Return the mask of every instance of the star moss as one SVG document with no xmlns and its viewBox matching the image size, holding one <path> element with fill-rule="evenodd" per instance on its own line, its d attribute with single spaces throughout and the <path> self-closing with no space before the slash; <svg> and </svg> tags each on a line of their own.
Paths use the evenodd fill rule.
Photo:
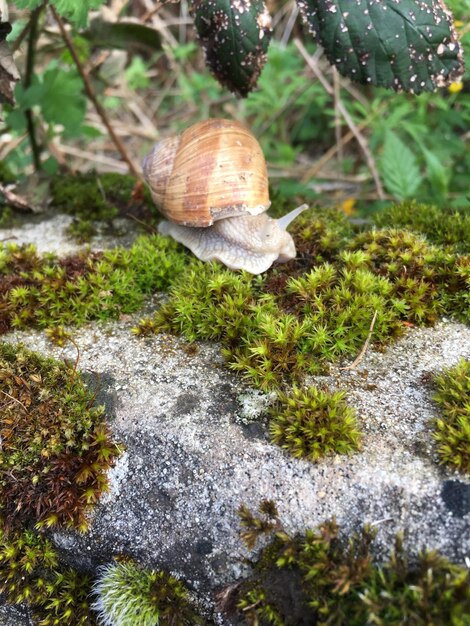
<svg viewBox="0 0 470 626">
<path fill-rule="evenodd" d="M 405 551 L 402 536 L 397 535 L 394 549 L 383 564 L 374 563 L 372 550 L 375 532 L 369 525 L 347 539 L 334 520 L 326 521 L 316 528 L 292 536 L 283 527 L 273 502 L 261 502 L 259 515 L 253 514 L 245 506 L 239 510 L 243 528 L 242 537 L 251 550 L 259 537 L 267 535 L 272 538 L 262 550 L 255 564 L 252 577 L 243 583 L 238 590 L 238 610 L 248 624 L 263 624 L 267 626 L 297 626 L 301 624 L 328 624 L 332 626 L 363 626 L 368 623 L 383 626 L 399 626 L 406 623 L 415 626 L 443 625 L 463 626 L 467 621 L 470 610 L 470 575 L 467 569 L 452 563 L 437 552 L 424 550 L 413 558 Z"/>
<path fill-rule="evenodd" d="M 103 420 L 103 408 L 94 406 L 94 396 L 86 387 L 72 365 L 41 356 L 22 347 L 0 342 L 0 435 L 2 443 L 0 454 L 0 515 L 6 527 L 20 527 L 34 523 L 36 527 L 57 525 L 87 529 L 86 513 L 108 486 L 107 473 L 118 453 L 118 446 L 112 442 L 106 425 Z"/>
<path fill-rule="evenodd" d="M 437 444 L 437 451 L 442 463 L 448 464 L 463 472 L 470 472 L 470 361 L 462 359 L 455 366 L 444 370 L 434 378 L 434 385 L 437 389 L 433 397 L 440 410 L 440 415 L 434 422 L 434 438 Z"/>
</svg>

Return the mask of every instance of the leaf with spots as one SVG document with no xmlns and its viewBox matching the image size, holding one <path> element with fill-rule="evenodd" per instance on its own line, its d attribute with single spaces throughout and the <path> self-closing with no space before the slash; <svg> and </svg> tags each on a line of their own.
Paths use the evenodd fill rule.
<svg viewBox="0 0 470 626">
<path fill-rule="evenodd" d="M 207 64 L 218 81 L 234 92 L 244 97 L 255 87 L 266 60 L 266 56 L 271 34 L 271 19 L 263 0 L 195 0 L 192 4 L 192 12 L 199 38 L 205 51 Z"/>
<path fill-rule="evenodd" d="M 453 27 L 452 15 L 441 0 L 298 0 L 302 16 L 310 31 L 325 50 L 328 59 L 344 75 L 357 82 L 418 93 L 445 86 L 459 78 L 463 72 L 462 50 Z"/>
</svg>

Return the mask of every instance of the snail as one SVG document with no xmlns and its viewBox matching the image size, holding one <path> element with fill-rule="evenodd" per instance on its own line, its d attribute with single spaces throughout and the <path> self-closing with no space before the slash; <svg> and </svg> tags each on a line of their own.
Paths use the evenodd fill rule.
<svg viewBox="0 0 470 626">
<path fill-rule="evenodd" d="M 266 212 L 270 205 L 266 162 L 260 146 L 255 137 L 239 122 L 213 118 L 193 125 L 178 136 L 166 138 L 156 144 L 143 161 L 143 173 L 155 203 L 167 220 L 160 223 L 158 229 L 161 234 L 169 235 L 188 248 L 202 261 L 217 259 L 231 269 L 241 269 L 256 275 L 265 271 L 276 261 L 283 262 L 295 258 L 296 252 L 293 240 L 286 228 L 308 205 L 301 206 L 279 219 L 270 218 Z"/>
</svg>

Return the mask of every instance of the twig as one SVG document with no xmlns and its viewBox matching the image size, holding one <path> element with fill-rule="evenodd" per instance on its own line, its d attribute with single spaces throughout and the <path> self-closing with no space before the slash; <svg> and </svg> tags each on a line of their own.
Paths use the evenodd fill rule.
<svg viewBox="0 0 470 626">
<path fill-rule="evenodd" d="M 39 6 L 31 12 L 30 21 L 30 27 L 28 35 L 28 44 L 27 48 L 24 84 L 25 89 L 30 88 L 34 72 L 35 46 L 38 33 L 38 23 L 40 14 L 44 6 Z M 32 110 L 30 108 L 25 111 L 25 115 L 27 123 L 27 130 L 31 148 L 35 171 L 41 169 L 40 153 L 41 151 L 36 139 L 35 125 Z"/>
<path fill-rule="evenodd" d="M 59 143 L 58 148 L 64 153 L 86 160 L 88 162 L 93 161 L 123 172 L 126 171 L 127 167 L 122 161 L 105 156 L 86 151 L 70 146 L 66 146 Z"/>
<path fill-rule="evenodd" d="M 82 79 L 86 93 L 93 104 L 98 114 L 101 118 L 109 134 L 111 139 L 124 160 L 127 164 L 131 172 L 136 178 L 141 179 L 141 175 L 128 154 L 122 142 L 115 132 L 108 118 L 104 108 L 97 98 L 94 90 L 87 74 L 84 69 L 75 49 L 73 42 L 69 35 L 61 18 L 52 4 L 50 9 L 59 27 L 63 39 L 70 53 L 80 75 Z"/>
<path fill-rule="evenodd" d="M 376 188 L 377 194 L 380 199 L 384 199 L 385 196 L 375 163 L 374 159 L 368 148 L 367 142 L 357 126 L 352 119 L 341 100 L 338 100 L 338 109 L 346 122 L 363 152 L 368 166 L 374 181 Z M 294 43 L 312 71 L 317 77 L 327 93 L 332 96 L 334 95 L 333 89 L 318 66 L 312 58 L 300 40 L 296 38 Z"/>
<path fill-rule="evenodd" d="M 339 75 L 336 69 L 337 68 L 333 68 L 333 80 L 334 100 L 335 122 L 335 135 L 337 147 L 337 151 L 336 151 L 338 163 L 342 171 L 343 159 L 344 159 L 343 146 L 341 142 L 341 114 L 339 109 L 341 84 L 340 85 Z"/>
<path fill-rule="evenodd" d="M 12 192 L 13 185 L 9 186 L 9 185 L 6 186 L 0 183 L 0 194 L 2 194 L 9 205 L 10 205 L 16 209 L 29 212 L 33 212 L 33 209 L 24 198 Z"/>
<path fill-rule="evenodd" d="M 353 362 L 349 365 L 345 367 L 339 368 L 342 370 L 350 370 L 355 368 L 363 359 L 369 345 L 372 335 L 378 313 L 378 310 L 375 310 L 373 318 L 370 326 L 368 335 L 362 349 L 359 354 Z"/>
<path fill-rule="evenodd" d="M 0 390 L 1 394 L 2 393 L 11 400 L 15 401 L 16 402 L 27 412 L 27 409 L 23 403 L 16 398 L 12 396 L 6 392 L 2 390 Z"/>
</svg>

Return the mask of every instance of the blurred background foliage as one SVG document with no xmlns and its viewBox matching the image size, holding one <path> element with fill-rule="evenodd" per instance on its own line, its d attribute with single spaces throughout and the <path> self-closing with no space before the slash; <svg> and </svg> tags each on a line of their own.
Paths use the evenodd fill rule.
<svg viewBox="0 0 470 626">
<path fill-rule="evenodd" d="M 273 18 L 274 35 L 257 89 L 243 100 L 223 90 L 205 67 L 202 51 L 197 44 L 187 2 L 158 4 L 149 0 L 110 0 L 104 4 L 98 0 L 88 3 L 90 12 L 69 13 L 66 25 L 78 57 L 96 95 L 136 167 L 155 140 L 174 133 L 207 116 L 233 117 L 246 123 L 259 138 L 268 161 L 271 184 L 283 197 L 299 196 L 317 204 L 341 207 L 347 213 L 364 215 L 394 201 L 415 198 L 420 201 L 452 207 L 469 207 L 470 153 L 470 72 L 467 68 L 462 83 L 453 83 L 449 88 L 418 96 L 395 93 L 384 89 L 352 85 L 325 62 L 301 24 L 294 0 L 273 0 L 268 4 Z M 48 175 L 61 171 L 128 171 L 98 114 L 86 94 L 83 81 L 52 13 L 34 0 L 20 0 L 9 8 L 13 29 L 7 40 L 15 52 L 15 61 L 23 77 L 15 91 L 17 106 L 4 105 L 0 125 L 0 178 L 7 182 L 30 177 L 37 166 Z M 467 0 L 449 0 L 464 48 L 470 50 L 470 5 Z M 331 86 L 332 94 L 327 92 L 300 52 L 298 43 L 306 47 Z M 38 152 L 35 160 L 27 126 L 33 118 Z M 348 124 L 338 106 L 342 103 L 350 117 Z M 384 194 L 374 181 L 373 168 L 380 179 Z M 36 37 L 31 36 L 33 22 L 36 28 Z M 361 148 L 357 132 L 365 145 Z"/>
</svg>

